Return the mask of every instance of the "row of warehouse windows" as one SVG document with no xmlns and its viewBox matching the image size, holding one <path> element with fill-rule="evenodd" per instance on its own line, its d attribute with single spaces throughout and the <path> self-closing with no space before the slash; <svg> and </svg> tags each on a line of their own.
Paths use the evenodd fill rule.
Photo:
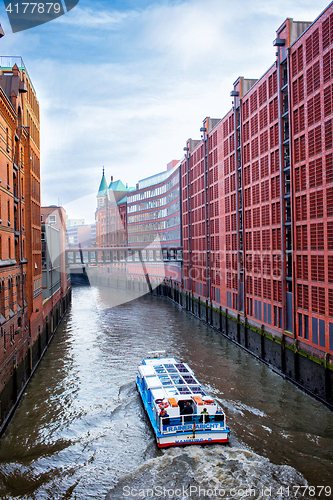
<svg viewBox="0 0 333 500">
<path fill-rule="evenodd" d="M 268 115 L 267 106 L 259 110 L 259 118 L 257 113 L 248 121 L 243 124 L 243 141 L 246 142 L 250 140 L 250 137 L 254 137 L 257 133 L 263 129 L 268 126 Z M 278 117 L 278 102 L 277 97 L 269 103 L 269 122 L 271 123 L 275 121 Z"/>
<path fill-rule="evenodd" d="M 204 162 L 200 162 L 200 163 L 194 166 L 190 171 L 190 175 L 189 178 L 187 173 L 183 175 L 183 187 L 184 185 L 183 192 L 187 195 L 187 185 L 190 177 L 192 193 L 204 188 Z M 218 182 L 218 165 L 209 168 L 209 183 Z"/>
<path fill-rule="evenodd" d="M 319 48 L 319 29 L 317 29 L 306 39 L 305 48 L 305 52 L 306 64 L 310 64 L 312 60 L 319 56 L 320 51 Z M 291 59 L 291 67 L 292 77 L 296 76 L 299 72 L 303 70 L 303 45 L 300 45 L 293 53 Z M 323 24 L 323 36 L 322 41 L 323 45 L 323 49 L 327 48 L 328 44 L 329 35 L 327 39 L 327 24 L 325 21 Z"/>
<path fill-rule="evenodd" d="M 308 97 L 310 95 L 320 87 L 320 61 L 317 61 L 312 67 L 307 70 L 305 78 L 303 74 L 298 77 L 292 84 L 292 89 L 293 105 L 296 105 L 302 101 L 305 97 L 305 84 L 306 86 L 306 93 Z M 328 82 L 332 77 L 333 73 L 333 48 L 332 51 L 324 55 L 323 62 L 323 80 L 324 84 Z"/>
<path fill-rule="evenodd" d="M 255 254 L 247 253 L 245 260 L 245 268 L 247 272 L 255 274 L 262 274 L 270 276 L 272 275 L 275 277 L 280 277 L 282 272 L 282 261 L 281 254 L 261 254 L 257 253 Z M 230 254 L 228 252 L 226 255 L 226 270 L 238 270 L 238 258 L 237 253 Z"/>
<path fill-rule="evenodd" d="M 269 175 L 269 155 L 267 155 L 260 159 L 260 166 L 259 164 L 259 160 L 252 162 L 251 165 L 244 167 L 244 186 L 253 183 Z M 279 171 L 279 150 L 276 150 L 270 153 L 270 173 L 271 175 Z"/>
<path fill-rule="evenodd" d="M 280 176 L 278 175 L 271 178 L 269 184 L 269 180 L 261 182 L 261 190 L 259 183 L 245 189 L 244 196 L 245 207 L 267 202 L 267 201 L 275 199 L 280 197 Z M 226 214 L 236 211 L 236 193 L 230 195 L 226 195 L 224 201 Z M 268 188 L 270 183 L 271 189 Z"/>
<path fill-rule="evenodd" d="M 252 159 L 256 158 L 259 154 L 263 154 L 269 149 L 268 138 L 268 132 L 266 131 L 260 134 L 259 141 L 257 137 L 249 144 L 244 144 L 244 163 L 248 163 Z M 307 107 L 308 126 L 311 126 L 321 120 L 321 110 L 320 93 L 308 100 Z M 320 153 L 322 149 L 321 126 L 309 132 L 309 156 Z M 305 129 L 304 105 L 299 108 L 294 111 L 294 132 L 297 134 Z M 324 115 L 325 117 L 332 113 L 333 85 L 328 87 L 324 91 Z M 302 161 L 305 157 L 305 135 L 300 138 L 295 139 L 295 162 Z M 279 134 L 278 123 L 271 127 L 269 132 L 270 144 L 270 149 L 279 145 Z M 328 120 L 325 124 L 325 149 L 330 149 L 332 146 L 332 120 Z M 244 143 L 249 139 L 247 131 L 244 135 Z M 225 156 L 228 155 L 228 149 L 225 148 Z"/>
<path fill-rule="evenodd" d="M 228 157 L 224 159 L 224 176 L 229 175 L 229 173 L 234 172 L 236 168 L 235 167 L 235 154 L 233 154 Z"/>
<path fill-rule="evenodd" d="M 191 205 L 198 208 L 194 208 L 191 212 L 191 222 L 192 224 L 202 219 L 203 221 L 206 217 L 205 213 L 206 209 L 205 206 L 199 206 L 203 204 L 202 200 L 204 197 L 204 193 L 199 193 L 194 199 L 194 203 Z M 209 214 L 208 214 L 211 218 L 215 216 L 215 217 L 219 216 L 219 201 L 209 203 Z M 183 215 L 187 217 L 188 211 L 188 200 L 183 201 Z M 188 224 L 188 220 L 186 217 L 186 224 Z"/>
<path fill-rule="evenodd" d="M 263 181 L 262 180 L 261 184 L 256 184 L 251 187 L 245 188 L 244 193 L 244 197 L 245 207 L 269 201 L 270 199 L 274 199 L 280 197 L 280 177 L 279 175 Z M 271 194 L 270 191 L 270 183 L 271 185 Z"/>
<path fill-rule="evenodd" d="M 313 219 L 324 218 L 324 190 L 319 190 L 321 191 L 311 192 L 308 197 L 306 194 L 296 197 L 296 221 L 308 220 L 308 218 Z M 326 191 L 325 214 L 328 218 L 333 216 L 333 188 L 327 188 Z"/>
<path fill-rule="evenodd" d="M 226 137 L 234 131 L 234 116 L 232 113 L 228 118 L 227 117 L 223 123 L 223 135 L 224 139 Z"/>
<path fill-rule="evenodd" d="M 325 316 L 328 311 L 329 316 L 333 316 L 333 289 L 328 289 L 324 287 L 320 287 L 307 285 L 303 284 L 297 284 L 297 307 L 300 309 L 309 310 L 310 306 L 312 311 L 321 315 Z M 309 292 L 311 293 L 311 297 L 309 297 Z"/>
<path fill-rule="evenodd" d="M 271 250 L 275 251 L 281 249 L 281 228 L 273 228 L 270 233 L 265 232 L 268 230 L 263 230 L 263 240 L 265 244 L 261 245 L 260 231 L 248 232 L 245 233 L 245 237 L 246 251 L 252 251 Z M 266 242 L 270 239 L 270 245 Z"/>
<path fill-rule="evenodd" d="M 327 250 L 333 250 L 333 222 L 329 220 L 326 224 L 326 228 L 327 230 L 324 238 L 324 223 L 316 223 L 310 224 L 309 235 L 311 240 L 308 240 L 308 225 L 300 225 L 296 226 L 296 250 L 304 251 L 311 250 L 324 250 L 326 245 Z"/>
<path fill-rule="evenodd" d="M 206 237 L 204 236 L 192 235 L 191 242 L 191 251 L 205 251 L 206 249 Z M 210 239 L 210 251 L 219 251 L 220 249 L 220 240 L 219 235 L 215 235 L 217 236 L 211 236 Z M 188 240 L 184 240 L 184 249 L 188 251 Z"/>
<path fill-rule="evenodd" d="M 326 183 L 330 183 L 333 182 L 333 154 L 329 152 L 325 159 L 325 167 L 323 172 L 322 158 L 317 159 L 309 162 L 308 170 L 305 165 L 300 166 L 295 169 L 295 191 L 296 193 L 307 189 L 307 187 L 312 188 L 323 185 L 325 176 Z"/>
<path fill-rule="evenodd" d="M 322 129 L 321 125 L 320 125 L 313 129 L 308 132 L 308 143 L 306 146 L 306 139 L 305 135 L 295 139 L 294 142 L 294 147 L 295 163 L 305 160 L 306 156 L 306 150 L 308 150 L 308 156 L 311 157 L 322 152 L 323 148 L 322 139 Z M 333 146 L 333 134 L 332 119 L 325 121 L 324 128 L 325 126 L 324 135 L 324 142 L 325 150 L 330 150 Z"/>
<path fill-rule="evenodd" d="M 245 238 L 246 242 L 246 250 L 252 251 L 260 251 L 281 250 L 281 236 L 279 227 L 273 229 L 265 229 L 261 231 L 257 230 L 250 232 L 246 232 Z M 225 236 L 225 243 L 226 251 L 237 251 L 237 233 L 227 233 Z"/>
<path fill-rule="evenodd" d="M 243 101 L 243 119 L 246 120 L 258 109 L 258 104 L 260 108 L 267 100 L 267 84 L 265 80 L 259 87 L 259 93 L 256 89 L 247 99 Z M 273 95 L 277 93 L 277 75 L 276 71 L 271 75 L 269 76 L 268 81 L 268 98 L 270 99 Z"/>
<path fill-rule="evenodd" d="M 296 263 L 297 277 L 298 279 L 308 281 L 310 276 L 310 281 L 327 282 L 333 284 L 333 255 L 323 256 L 325 255 L 312 255 L 311 258 L 307 255 L 296 255 Z M 309 274 L 309 259 L 311 264 L 311 270 Z M 326 260 L 327 272 L 325 272 L 325 262 Z"/>
<path fill-rule="evenodd" d="M 278 280 L 273 280 L 266 278 L 247 276 L 246 281 L 246 294 L 251 295 L 278 302 L 282 302 L 282 282 Z M 226 272 L 226 287 L 233 290 L 238 291 L 238 277 L 237 273 Z"/>
<path fill-rule="evenodd" d="M 206 226 L 205 222 L 202 222 L 199 217 L 199 222 L 197 223 L 193 223 L 191 226 L 191 237 L 204 236 L 206 233 Z M 210 232 L 211 234 L 218 233 L 219 233 L 219 219 L 212 219 L 209 224 Z M 189 229 L 187 224 L 183 229 L 183 234 L 184 238 L 188 238 Z"/>
<path fill-rule="evenodd" d="M 245 144 L 243 148 L 244 154 L 244 164 L 251 162 L 251 158 L 254 159 L 263 154 L 269 150 L 279 146 L 279 131 L 278 122 L 274 126 L 270 127 L 269 136 L 267 131 L 262 132 L 259 137 L 255 137 L 250 143 Z"/>
<path fill-rule="evenodd" d="M 268 205 L 261 207 L 257 207 L 252 210 L 245 210 L 245 228 L 248 229 L 264 226 L 272 225 L 276 224 L 280 224 L 281 220 L 280 202 L 276 202 L 271 205 L 271 212 Z"/>
</svg>

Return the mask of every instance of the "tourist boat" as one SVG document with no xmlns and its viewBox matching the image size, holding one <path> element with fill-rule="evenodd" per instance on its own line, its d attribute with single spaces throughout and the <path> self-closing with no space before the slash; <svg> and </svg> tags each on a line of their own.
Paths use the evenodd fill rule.
<svg viewBox="0 0 333 500">
<path fill-rule="evenodd" d="M 142 365 L 138 366 L 137 387 L 155 434 L 158 447 L 165 447 L 179 445 L 216 443 L 227 443 L 230 432 L 226 423 L 226 417 L 223 410 L 212 397 L 207 394 L 195 377 L 193 372 L 186 363 L 181 363 L 172 357 L 158 358 L 143 359 Z M 168 416 L 164 417 L 159 415 L 164 408 Z"/>
</svg>

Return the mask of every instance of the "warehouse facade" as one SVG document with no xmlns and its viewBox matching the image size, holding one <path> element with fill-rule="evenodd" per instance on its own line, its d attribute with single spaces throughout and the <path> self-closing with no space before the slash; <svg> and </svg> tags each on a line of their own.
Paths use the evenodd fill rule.
<svg viewBox="0 0 333 500">
<path fill-rule="evenodd" d="M 221 120 L 206 118 L 201 129 L 201 140 L 187 140 L 181 167 L 182 212 L 184 259 L 184 290 L 190 296 L 210 303 L 236 319 L 268 333 L 304 351 L 323 357 L 333 353 L 333 149 L 332 131 L 333 53 L 333 7 L 331 3 L 313 23 L 296 22 L 288 18 L 278 29 L 273 43 L 276 49 L 276 61 L 259 80 L 238 77 L 231 90 L 232 108 Z"/>
</svg>

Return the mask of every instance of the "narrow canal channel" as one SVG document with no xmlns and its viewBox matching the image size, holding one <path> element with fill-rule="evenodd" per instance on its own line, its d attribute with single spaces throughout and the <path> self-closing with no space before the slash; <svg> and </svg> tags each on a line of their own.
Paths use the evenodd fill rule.
<svg viewBox="0 0 333 500">
<path fill-rule="evenodd" d="M 332 498 L 328 487 L 333 487 L 333 414 L 322 405 L 303 393 L 252 357 L 167 299 L 148 296 L 112 308 L 108 307 L 101 292 L 95 288 L 78 288 L 73 290 L 72 308 L 56 334 L 0 444 L 0 499 L 100 499 L 149 498 L 165 498 L 239 498 Z M 204 386 L 225 408 L 231 430 L 231 445 L 191 446 L 182 448 L 158 449 L 135 387 L 137 367 L 148 351 L 165 349 L 168 354 L 188 363 Z"/>
</svg>

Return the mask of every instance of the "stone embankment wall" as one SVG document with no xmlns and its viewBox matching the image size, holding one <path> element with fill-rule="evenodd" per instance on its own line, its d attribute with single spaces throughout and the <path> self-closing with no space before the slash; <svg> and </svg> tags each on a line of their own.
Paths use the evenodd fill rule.
<svg viewBox="0 0 333 500">
<path fill-rule="evenodd" d="M 183 292 L 177 283 L 162 284 L 153 291 L 154 295 L 161 295 L 169 298 L 216 330 L 230 340 L 266 364 L 274 371 L 298 386 L 298 387 L 317 399 L 333 410 L 333 363 L 326 353 L 319 352 L 305 352 L 301 347 L 290 335 L 285 334 L 280 337 L 273 330 L 269 331 L 265 330 L 263 325 L 250 324 L 246 317 L 239 314 L 234 318 L 227 309 L 213 307 L 212 303 L 189 294 Z"/>
</svg>

